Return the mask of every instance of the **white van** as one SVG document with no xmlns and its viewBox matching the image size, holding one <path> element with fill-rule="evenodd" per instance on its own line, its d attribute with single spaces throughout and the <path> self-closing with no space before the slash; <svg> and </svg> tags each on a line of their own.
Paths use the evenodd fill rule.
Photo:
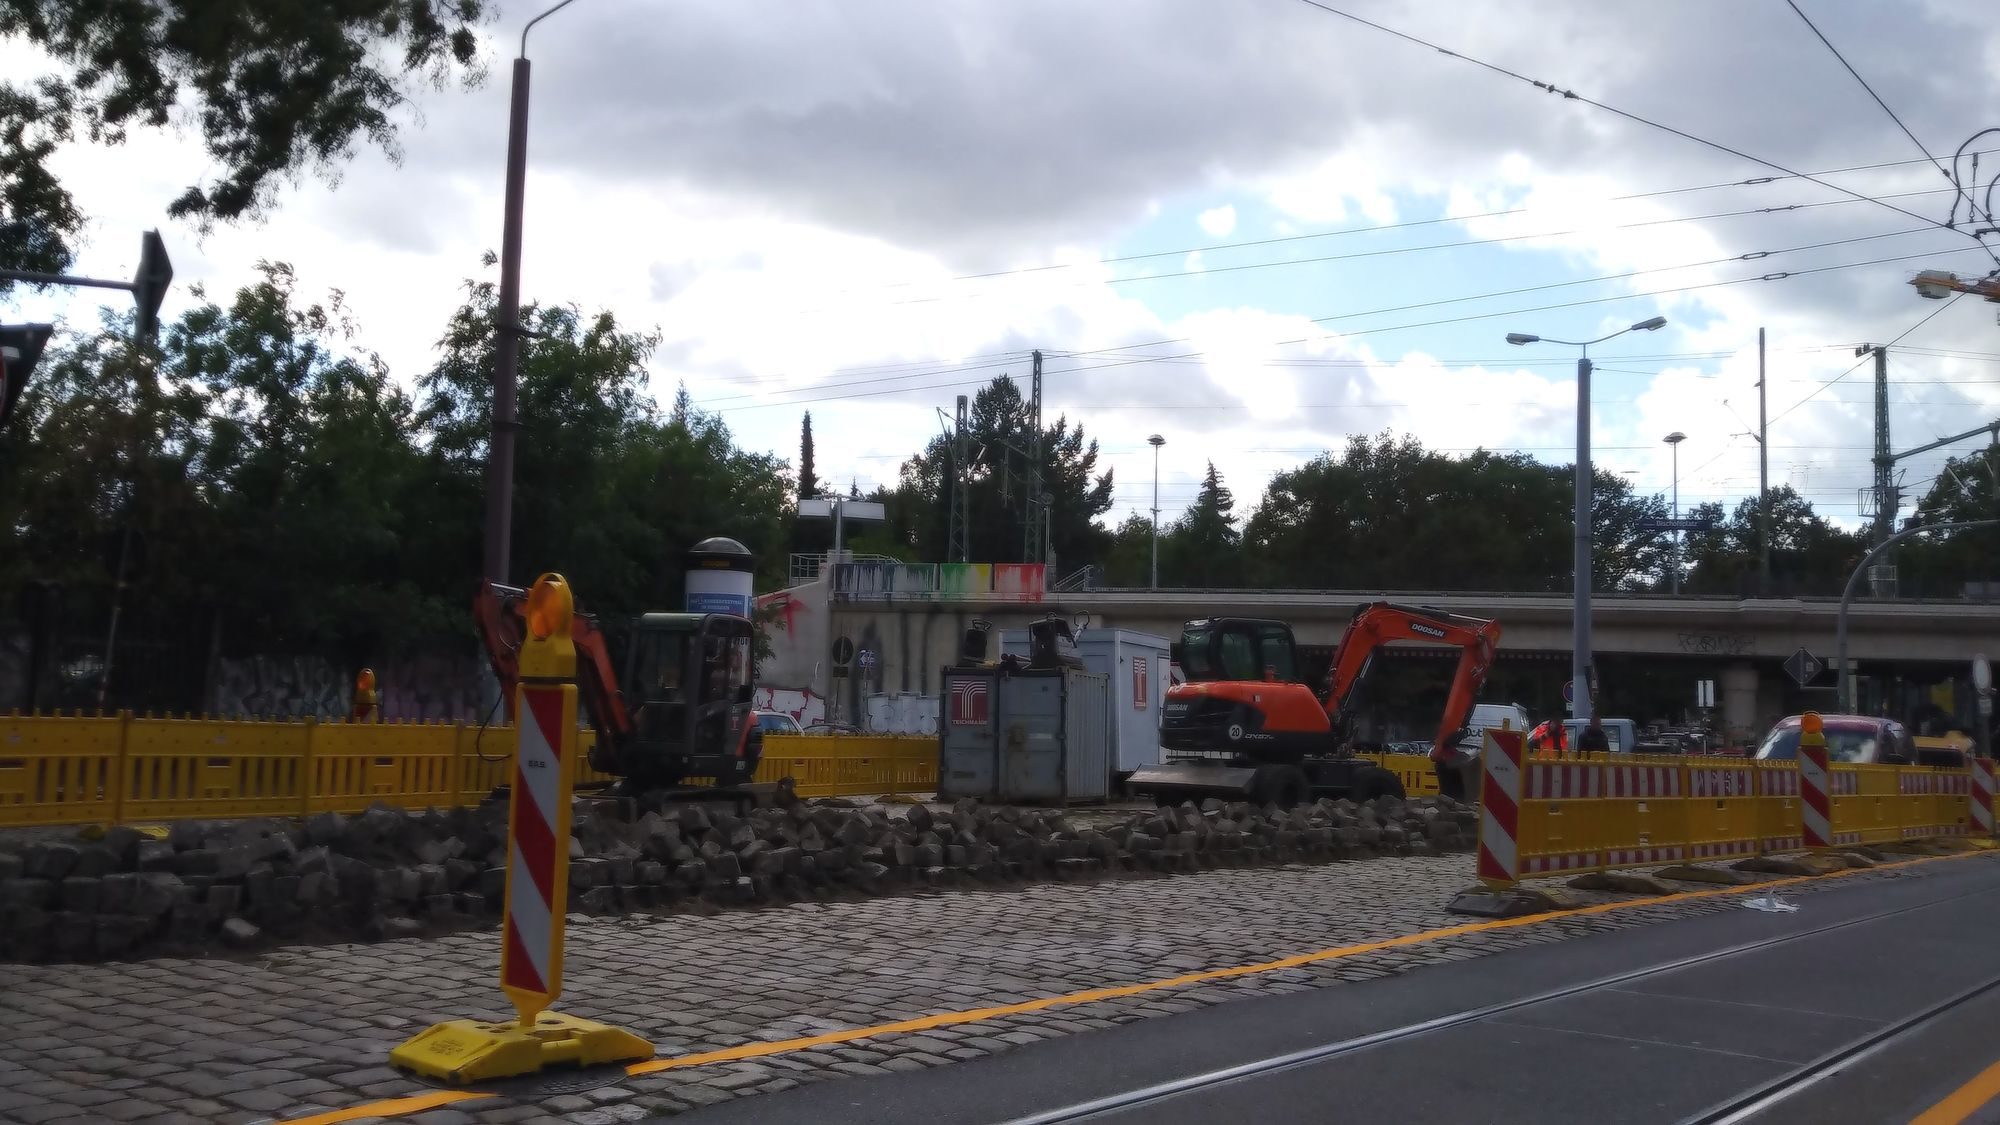
<svg viewBox="0 0 2000 1125">
<path fill-rule="evenodd" d="M 1466 732 L 1458 742 L 1460 750 L 1469 755 L 1477 755 L 1483 746 L 1483 732 L 1488 729 L 1508 729 L 1525 733 L 1532 727 L 1527 709 L 1518 704 L 1479 703 L 1475 705 L 1467 723 Z"/>
</svg>

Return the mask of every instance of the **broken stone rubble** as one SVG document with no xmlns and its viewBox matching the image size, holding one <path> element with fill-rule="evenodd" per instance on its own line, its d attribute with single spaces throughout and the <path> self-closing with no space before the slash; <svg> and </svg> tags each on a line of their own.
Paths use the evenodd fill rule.
<svg viewBox="0 0 2000 1125">
<path fill-rule="evenodd" d="M 778 807 L 743 810 L 720 804 L 578 800 L 573 815 L 568 909 L 596 915 L 744 906 L 910 892 L 934 886 L 988 885 L 1469 850 L 1477 836 L 1477 811 L 1450 799 L 1323 801 L 1289 810 L 1218 800 L 1127 813 L 1044 810 L 959 802 L 947 811 L 865 805 L 850 800 L 785 801 Z M 122 827 L 94 842 L 51 840 L 0 848 L 0 960 L 69 961 L 254 948 L 272 942 L 382 940 L 492 923 L 500 913 L 506 885 L 505 805 L 409 812 L 378 805 L 352 817 L 325 812 L 306 819 L 175 823 L 162 841 Z"/>
</svg>

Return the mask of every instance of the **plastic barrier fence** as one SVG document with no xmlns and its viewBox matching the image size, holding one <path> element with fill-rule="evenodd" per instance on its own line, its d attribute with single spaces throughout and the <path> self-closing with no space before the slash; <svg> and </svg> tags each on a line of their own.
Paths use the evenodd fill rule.
<svg viewBox="0 0 2000 1125">
<path fill-rule="evenodd" d="M 791 776 L 799 796 L 838 796 L 931 793 L 937 789 L 938 743 L 936 737 L 895 735 L 820 736 L 816 735 L 766 735 L 758 775 L 759 780 Z"/>
<path fill-rule="evenodd" d="M 427 723 L 372 723 L 119 716 L 0 715 L 0 827 L 158 822 L 179 819 L 310 815 L 324 811 L 358 812 L 377 802 L 408 809 L 478 804 L 508 779 L 514 744 L 512 727 Z M 936 739 L 904 736 L 770 736 L 756 777 L 760 782 L 791 776 L 801 797 L 931 792 L 936 788 Z M 594 732 L 582 731 L 573 780 L 580 788 L 616 780 L 587 765 Z"/>
<path fill-rule="evenodd" d="M 1424 755 L 1400 754 L 1361 755 L 1374 759 L 1385 769 L 1396 774 L 1404 789 L 1406 797 L 1413 798 L 1438 795 L 1440 787 L 1436 771 L 1429 757 Z"/>
<path fill-rule="evenodd" d="M 1800 771 L 1796 763 L 1618 755 L 1528 757 L 1517 733 L 1490 732 L 1484 755 L 1479 876 L 1490 885 L 1507 886 L 1525 877 L 1724 859 L 1804 849 Z M 1974 788 L 1971 770 L 1833 763 L 1827 774 L 1830 846 L 1843 847 L 1965 835 L 1973 831 L 1975 790 L 1991 811 L 1992 787 Z M 1995 818 L 1989 815 L 1979 833 L 1990 836 Z"/>
</svg>

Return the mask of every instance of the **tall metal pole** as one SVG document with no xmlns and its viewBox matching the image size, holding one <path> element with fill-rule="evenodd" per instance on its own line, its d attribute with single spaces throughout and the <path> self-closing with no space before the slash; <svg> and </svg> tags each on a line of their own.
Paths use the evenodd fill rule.
<svg viewBox="0 0 2000 1125">
<path fill-rule="evenodd" d="M 531 62 L 525 56 L 525 30 L 522 56 L 514 60 L 513 67 L 499 290 L 496 311 L 496 364 L 488 461 L 483 574 L 488 581 L 506 583 L 510 566 L 512 497 L 519 345 L 520 270 Z"/>
<path fill-rule="evenodd" d="M 2000 519 L 1944 523 L 1910 528 L 1889 537 L 1869 551 L 1850 574 L 1844 589 L 1837 617 L 1836 658 L 1839 707 L 1844 712 L 1852 712 L 1854 705 L 1852 686 L 1847 657 L 1848 613 L 1857 583 L 1876 558 L 1904 540 L 1919 534 L 1930 532 L 1951 532 L 2000 525 Z"/>
<path fill-rule="evenodd" d="M 1886 347 L 1878 346 L 1872 349 L 1875 368 L 1875 449 L 1874 453 L 1876 513 L 1873 538 L 1877 545 L 1884 544 L 1893 531 L 1898 505 L 1893 482 L 1893 459 L 1890 443 Z"/>
<path fill-rule="evenodd" d="M 1672 515 L 1675 520 L 1679 520 L 1678 503 L 1678 449 L 1679 441 L 1670 440 L 1672 451 Z M 1676 595 L 1680 594 L 1681 570 L 1681 541 L 1682 533 L 1677 529 L 1675 533 L 1674 560 L 1672 592 Z"/>
<path fill-rule="evenodd" d="M 1759 372 L 1758 386 L 1759 396 L 1759 429 L 1758 433 L 1760 468 L 1759 511 L 1760 574 L 1760 593 L 1769 596 L 1771 581 L 1771 519 L 1768 474 L 1768 442 L 1766 405 L 1765 332 L 1760 326 L 1758 338 Z"/>
<path fill-rule="evenodd" d="M 1575 474 L 1572 714 L 1585 719 L 1592 714 L 1589 672 L 1592 660 L 1591 605 L 1592 468 L 1590 439 L 1591 415 L 1590 393 L 1592 365 L 1587 355 L 1579 357 L 1577 371 L 1577 444 Z"/>
<path fill-rule="evenodd" d="M 1028 414 L 1031 428 L 1028 445 L 1027 487 L 1024 493 L 1024 539 L 1023 562 L 1031 564 L 1046 562 L 1046 546 L 1043 521 L 1037 507 L 1043 506 L 1042 467 L 1043 438 L 1042 419 L 1042 390 L 1043 386 L 1042 353 L 1038 348 L 1032 352 L 1031 390 Z"/>
<path fill-rule="evenodd" d="M 1150 588 L 1158 589 L 1159 507 L 1159 455 L 1165 439 L 1159 433 L 1149 436 L 1148 442 L 1154 447 L 1155 459 L 1153 477 L 1152 532 L 1152 559 Z"/>
</svg>

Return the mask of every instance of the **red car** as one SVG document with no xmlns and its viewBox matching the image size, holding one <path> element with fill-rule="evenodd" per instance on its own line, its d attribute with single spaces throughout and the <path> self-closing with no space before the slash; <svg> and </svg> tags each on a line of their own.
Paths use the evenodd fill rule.
<svg viewBox="0 0 2000 1125">
<path fill-rule="evenodd" d="M 1822 718 L 1830 763 L 1915 765 L 1918 755 L 1911 734 L 1905 725 L 1892 719 L 1860 715 L 1824 714 Z M 1801 733 L 1801 716 L 1793 715 L 1778 722 L 1761 742 L 1752 756 L 1759 760 L 1796 760 Z"/>
</svg>

